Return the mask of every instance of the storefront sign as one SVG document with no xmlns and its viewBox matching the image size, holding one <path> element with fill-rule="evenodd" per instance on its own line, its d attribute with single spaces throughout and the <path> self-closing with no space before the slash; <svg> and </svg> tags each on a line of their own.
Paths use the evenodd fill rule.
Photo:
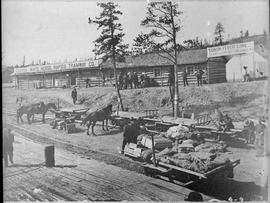
<svg viewBox="0 0 270 203">
<path fill-rule="evenodd" d="M 239 54 L 249 53 L 253 53 L 254 51 L 254 43 L 253 41 L 251 42 L 242 43 L 226 45 L 222 46 L 218 46 L 209 48 L 207 48 L 207 56 L 208 58 L 213 57 L 223 56 Z"/>
<path fill-rule="evenodd" d="M 14 70 L 14 74 L 27 73 L 37 73 L 42 72 L 46 73 L 47 72 L 58 71 L 62 71 L 76 69 L 92 67 L 98 67 L 99 63 L 98 60 L 95 60 L 91 61 L 81 61 L 59 64 L 41 65 L 31 66 L 20 68 L 15 68 Z"/>
</svg>

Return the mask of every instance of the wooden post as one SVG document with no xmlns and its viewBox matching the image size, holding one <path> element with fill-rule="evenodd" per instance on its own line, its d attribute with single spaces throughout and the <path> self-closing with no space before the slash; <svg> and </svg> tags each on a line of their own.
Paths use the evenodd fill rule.
<svg viewBox="0 0 270 203">
<path fill-rule="evenodd" d="M 156 166 L 156 162 L 155 153 L 154 138 L 154 136 L 151 132 L 152 145 L 153 157 L 154 166 Z"/>
<path fill-rule="evenodd" d="M 54 151 L 54 146 L 52 145 L 45 147 L 45 163 L 46 167 L 54 167 L 55 165 L 55 160 L 54 153 L 55 149 Z"/>
</svg>

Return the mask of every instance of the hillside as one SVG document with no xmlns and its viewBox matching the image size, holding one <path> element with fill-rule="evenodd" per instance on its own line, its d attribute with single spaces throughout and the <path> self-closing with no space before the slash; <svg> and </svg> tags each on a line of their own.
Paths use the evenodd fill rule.
<svg viewBox="0 0 270 203">
<path fill-rule="evenodd" d="M 255 82 L 243 83 L 229 83 L 206 85 L 199 87 L 195 86 L 185 87 L 179 87 L 180 106 L 185 106 L 189 105 L 193 111 L 197 114 L 205 112 L 212 112 L 217 106 L 224 112 L 226 112 L 236 120 L 242 120 L 247 117 L 254 118 L 258 118 L 264 111 L 266 99 L 266 93 L 267 81 L 253 81 Z M 159 109 L 160 115 L 168 115 L 172 113 L 172 110 L 168 87 L 157 87 L 153 88 L 126 90 L 121 91 L 124 107 L 129 109 L 129 111 L 143 112 L 146 109 Z M 15 102 L 17 97 L 23 97 L 26 103 L 42 101 L 49 102 L 59 102 L 61 107 L 73 107 L 70 89 L 54 89 L 32 90 L 20 90 L 7 88 L 3 88 L 3 108 L 12 108 L 16 107 Z M 89 107 L 91 111 L 102 107 L 110 103 L 114 104 L 114 110 L 117 110 L 117 95 L 115 89 L 111 87 L 95 87 L 91 88 L 82 88 L 78 89 L 78 104 L 74 107 L 79 108 Z"/>
</svg>

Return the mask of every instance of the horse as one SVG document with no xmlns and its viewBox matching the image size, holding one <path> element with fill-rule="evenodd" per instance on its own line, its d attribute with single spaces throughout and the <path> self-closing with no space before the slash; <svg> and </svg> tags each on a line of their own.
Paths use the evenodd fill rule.
<svg viewBox="0 0 270 203">
<path fill-rule="evenodd" d="M 34 114 L 42 114 L 42 122 L 45 123 L 45 116 L 46 112 L 50 109 L 52 109 L 56 110 L 57 108 L 55 103 L 51 103 L 45 104 L 44 102 L 40 102 L 38 103 L 26 105 L 23 105 L 17 109 L 17 122 L 18 124 L 20 119 L 22 123 L 23 121 L 22 116 L 24 115 L 22 114 L 27 114 L 27 119 L 29 124 L 31 124 L 30 118 L 32 117 L 32 122 L 34 122 Z"/>
<path fill-rule="evenodd" d="M 108 106 L 100 110 L 98 110 L 87 115 L 83 120 L 81 124 L 81 126 L 86 124 L 88 121 L 87 131 L 87 135 L 89 135 L 89 129 L 92 123 L 92 134 L 95 135 L 94 131 L 94 127 L 97 121 L 102 121 L 102 128 L 104 131 L 109 131 L 108 126 L 108 119 L 110 119 L 110 115 L 112 114 L 112 104 L 109 104 Z M 106 121 L 106 130 L 104 128 L 104 121 Z"/>
</svg>

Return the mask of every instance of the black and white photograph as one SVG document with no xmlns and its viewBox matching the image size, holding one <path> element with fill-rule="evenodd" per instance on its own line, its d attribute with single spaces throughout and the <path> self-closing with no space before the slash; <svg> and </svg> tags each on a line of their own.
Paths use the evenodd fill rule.
<svg viewBox="0 0 270 203">
<path fill-rule="evenodd" d="M 169 202 L 268 202 L 269 154 L 269 96 L 270 90 L 269 4 L 269 0 L 137 0 L 77 0 L 1 0 L 2 44 L 2 173 L 4 202 L 106 201 Z"/>
</svg>

